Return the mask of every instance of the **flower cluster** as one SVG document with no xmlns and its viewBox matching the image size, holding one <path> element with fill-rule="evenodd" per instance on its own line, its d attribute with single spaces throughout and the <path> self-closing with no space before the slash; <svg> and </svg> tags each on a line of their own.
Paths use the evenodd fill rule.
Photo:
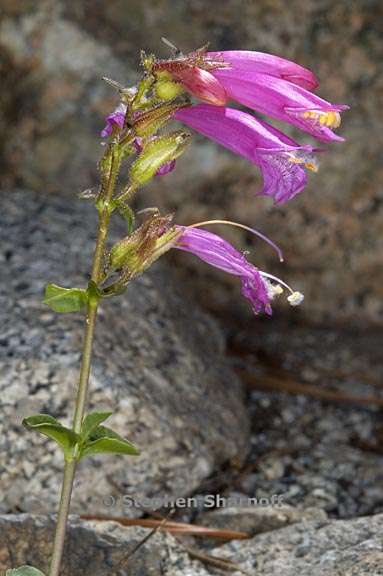
<svg viewBox="0 0 383 576">
<path fill-rule="evenodd" d="M 174 61 L 163 61 L 156 68 L 168 72 L 175 81 L 182 83 L 185 89 L 206 103 L 176 112 L 175 117 L 187 125 L 259 166 L 265 183 L 260 194 L 270 196 L 278 203 L 286 202 L 302 191 L 307 181 L 306 169 L 317 172 L 317 163 L 312 154 L 315 150 L 311 145 L 302 146 L 266 122 L 256 119 L 253 115 L 225 106 L 229 99 L 258 112 L 293 125 L 322 142 L 344 141 L 331 130 L 340 126 L 340 112 L 347 109 L 346 105 L 333 105 L 312 92 L 319 84 L 312 72 L 297 64 L 273 55 L 250 51 L 199 52 L 199 66 L 195 66 L 195 59 L 193 55 L 180 58 L 177 69 Z"/>
<path fill-rule="evenodd" d="M 208 52 L 205 47 L 186 55 L 175 53 L 172 59 L 162 60 L 144 54 L 142 62 L 146 71 L 145 78 L 137 88 L 120 90 L 121 103 L 108 117 L 101 136 L 112 139 L 117 136 L 123 143 L 128 138 L 131 148 L 139 157 L 133 164 L 130 172 L 132 184 L 119 198 L 119 208 L 136 187 L 145 183 L 154 176 L 161 176 L 174 169 L 176 158 L 183 152 L 187 135 L 177 132 L 162 137 L 158 133 L 168 120 L 175 119 L 215 141 L 259 167 L 264 180 L 261 194 L 272 197 L 276 203 L 286 202 L 302 191 L 307 183 L 307 170 L 317 172 L 318 164 L 314 153 L 319 150 L 310 144 L 300 144 L 263 120 L 247 112 L 226 105 L 231 100 L 255 111 L 293 125 L 322 142 L 343 141 L 333 130 L 340 125 L 340 112 L 348 108 L 345 104 L 331 104 L 314 93 L 319 84 L 315 75 L 309 70 L 295 63 L 273 55 L 250 51 Z M 255 314 L 261 311 L 271 314 L 271 299 L 283 291 L 282 285 L 290 291 L 289 302 L 293 306 L 301 303 L 304 297 L 277 278 L 259 270 L 229 243 L 215 234 L 199 228 L 200 225 L 218 222 L 212 221 L 187 227 L 171 225 L 171 217 L 165 217 L 166 226 L 158 226 L 160 216 L 156 215 L 152 221 L 150 243 L 147 237 L 149 228 L 145 223 L 132 235 L 121 241 L 115 250 L 113 258 L 121 264 L 124 278 L 131 278 L 142 271 L 160 255 L 170 248 L 191 252 L 206 262 L 239 278 L 242 286 L 242 293 L 250 302 Z M 133 267 L 132 256 L 138 246 L 151 246 L 152 253 L 146 249 L 145 258 L 140 256 L 141 247 Z M 229 224 L 245 228 L 273 243 L 257 231 L 229 221 Z M 187 94 L 194 96 L 203 103 L 192 103 Z"/>
</svg>

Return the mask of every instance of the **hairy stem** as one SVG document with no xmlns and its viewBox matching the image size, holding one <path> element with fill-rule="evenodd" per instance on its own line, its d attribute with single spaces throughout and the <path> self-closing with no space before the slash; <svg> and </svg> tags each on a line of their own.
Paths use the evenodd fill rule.
<svg viewBox="0 0 383 576">
<path fill-rule="evenodd" d="M 74 432 L 80 433 L 85 412 L 91 364 L 93 343 L 98 305 L 98 299 L 89 299 L 87 310 L 84 335 L 82 358 L 72 428 Z M 91 278 L 96 284 L 100 281 L 103 272 L 102 267 L 106 241 L 111 213 L 110 204 L 114 191 L 120 164 L 120 157 L 118 145 L 114 145 L 112 152 L 112 159 L 102 206 L 100 210 L 96 244 L 93 259 Z M 64 546 L 66 529 L 77 462 L 74 458 L 65 462 L 64 473 L 54 541 L 49 576 L 55 576 L 59 575 Z"/>
</svg>

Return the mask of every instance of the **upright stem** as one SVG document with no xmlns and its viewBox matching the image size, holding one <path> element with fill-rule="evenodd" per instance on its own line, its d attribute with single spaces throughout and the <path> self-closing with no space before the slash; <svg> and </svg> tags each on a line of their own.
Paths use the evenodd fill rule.
<svg viewBox="0 0 383 576">
<path fill-rule="evenodd" d="M 82 359 L 72 428 L 74 432 L 80 433 L 85 411 L 91 363 L 93 342 L 98 305 L 98 299 L 89 299 L 87 310 L 83 346 Z M 58 576 L 59 574 L 64 547 L 66 528 L 70 507 L 71 498 L 77 463 L 76 459 L 68 459 L 65 463 L 63 480 L 54 542 L 49 576 Z M 120 163 L 119 152 L 116 145 L 112 151 L 111 166 L 103 201 L 103 206 L 99 213 L 99 220 L 96 244 L 93 259 L 91 278 L 97 285 L 102 274 L 102 264 L 110 217 L 110 204 L 114 191 Z"/>
</svg>

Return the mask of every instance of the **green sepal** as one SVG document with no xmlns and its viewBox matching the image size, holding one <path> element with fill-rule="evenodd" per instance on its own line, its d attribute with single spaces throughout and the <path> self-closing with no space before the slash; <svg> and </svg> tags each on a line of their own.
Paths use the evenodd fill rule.
<svg viewBox="0 0 383 576">
<path fill-rule="evenodd" d="M 26 428 L 40 433 L 54 440 L 63 450 L 65 458 L 69 458 L 73 457 L 74 449 L 80 438 L 73 430 L 61 425 L 57 419 L 47 414 L 37 414 L 24 419 L 22 423 Z"/>
<path fill-rule="evenodd" d="M 88 300 L 88 296 L 87 291 L 77 288 L 65 288 L 51 283 L 46 286 L 45 290 L 45 294 L 43 302 L 53 310 L 59 313 L 67 313 L 80 311 L 86 307 Z"/>
<path fill-rule="evenodd" d="M 123 217 L 127 224 L 128 232 L 129 235 L 133 232 L 135 221 L 135 215 L 133 209 L 122 201 L 115 200 L 114 203 L 115 207 L 120 215 Z"/>
<path fill-rule="evenodd" d="M 94 412 L 86 415 L 83 421 L 80 434 L 82 443 L 86 441 L 91 433 L 94 432 L 97 427 L 108 418 L 112 415 L 112 412 Z"/>
<path fill-rule="evenodd" d="M 142 138 L 146 138 L 155 134 L 171 119 L 175 112 L 183 108 L 191 106 L 188 102 L 183 103 L 163 103 L 153 107 L 149 110 L 141 114 L 134 123 L 134 130 L 136 135 Z"/>
<path fill-rule="evenodd" d="M 98 426 L 89 436 L 87 440 L 81 448 L 79 458 L 82 458 L 91 455 L 105 453 L 110 453 L 128 455 L 139 455 L 139 450 L 131 443 L 109 428 L 102 426 Z"/>
<path fill-rule="evenodd" d="M 25 565 L 15 569 L 10 569 L 6 571 L 5 576 L 45 576 L 45 574 L 36 568 L 35 568 L 31 566 Z"/>
</svg>

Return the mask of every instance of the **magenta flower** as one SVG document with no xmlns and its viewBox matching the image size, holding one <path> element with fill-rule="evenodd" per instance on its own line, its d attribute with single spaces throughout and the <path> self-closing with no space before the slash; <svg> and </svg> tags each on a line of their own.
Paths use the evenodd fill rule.
<svg viewBox="0 0 383 576">
<path fill-rule="evenodd" d="M 239 277 L 242 285 L 242 293 L 250 302 L 254 313 L 258 313 L 264 311 L 268 314 L 272 313 L 270 304 L 271 296 L 268 280 L 264 280 L 257 268 L 247 261 L 243 255 L 239 252 L 229 243 L 220 237 L 207 231 L 191 227 L 176 226 L 182 234 L 178 239 L 174 247 L 194 254 L 207 263 L 224 271 Z"/>
<path fill-rule="evenodd" d="M 262 113 L 287 122 L 296 126 L 323 141 L 342 141 L 343 139 L 332 132 L 331 128 L 337 128 L 340 124 L 340 112 L 349 107 L 345 105 L 334 105 L 309 91 L 318 86 L 318 81 L 311 71 L 295 63 L 273 55 L 259 52 L 243 51 L 206 52 L 202 49 L 172 60 L 156 62 L 154 70 L 165 71 L 171 75 L 175 81 L 180 82 L 187 91 L 204 101 L 216 105 L 225 105 L 227 100 L 231 99 Z"/>
<path fill-rule="evenodd" d="M 298 306 L 303 300 L 303 294 L 295 292 L 285 283 L 279 279 L 267 273 L 260 271 L 253 265 L 238 251 L 228 242 L 219 236 L 195 227 L 176 226 L 176 230 L 181 234 L 176 238 L 173 248 L 191 252 L 207 263 L 228 273 L 240 277 L 243 296 L 249 300 L 255 315 L 262 311 L 272 315 L 271 302 L 275 296 L 283 292 L 282 284 L 290 293 L 287 299 L 292 306 Z M 259 234 L 256 230 L 252 232 Z"/>
<path fill-rule="evenodd" d="M 345 105 L 334 105 L 307 90 L 301 86 L 270 74 L 251 71 L 250 66 L 241 68 L 234 66 L 230 68 L 217 69 L 211 72 L 223 85 L 229 98 L 238 102 L 261 113 L 294 125 L 322 141 L 343 141 L 344 139 L 334 133 L 330 128 L 336 128 L 341 124 L 340 112 L 349 108 Z"/>
<path fill-rule="evenodd" d="M 294 141 L 275 128 L 260 120 L 244 112 L 230 108 L 213 106 L 206 104 L 202 104 L 176 111 L 175 118 L 234 152 L 242 156 L 260 168 L 263 176 L 264 184 L 261 194 L 273 197 L 277 203 L 282 203 L 290 199 L 303 190 L 307 180 L 305 168 L 316 171 L 317 167 L 315 160 L 310 154 L 314 149 L 310 146 L 300 146 Z"/>
<path fill-rule="evenodd" d="M 271 54 L 253 51 L 237 50 L 239 51 L 208 52 L 205 56 L 215 62 L 220 61 L 230 65 L 228 69 L 240 74 L 251 75 L 260 73 L 270 75 L 291 82 L 309 90 L 314 90 L 319 84 L 315 75 L 309 70 L 300 65 L 293 62 Z M 215 70 L 223 70 L 218 68 Z"/>
</svg>

